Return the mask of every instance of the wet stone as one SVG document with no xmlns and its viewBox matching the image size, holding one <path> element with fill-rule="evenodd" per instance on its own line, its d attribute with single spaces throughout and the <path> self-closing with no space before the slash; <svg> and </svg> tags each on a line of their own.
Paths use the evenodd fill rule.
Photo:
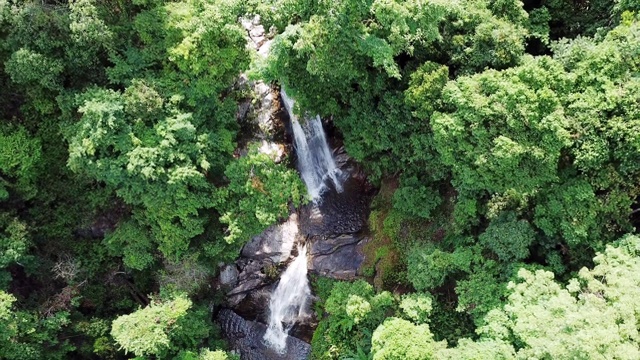
<svg viewBox="0 0 640 360">
<path fill-rule="evenodd" d="M 238 279 L 239 272 L 235 264 L 231 265 L 226 265 L 221 268 L 219 278 L 221 285 L 226 286 L 234 286 Z"/>
<path fill-rule="evenodd" d="M 309 266 L 309 270 L 323 276 L 341 280 L 350 280 L 355 278 L 358 274 L 358 270 L 364 260 L 363 246 L 368 242 L 369 238 L 364 236 L 357 236 L 345 234 L 331 238 L 312 240 Z"/>
<path fill-rule="evenodd" d="M 258 322 L 246 320 L 229 309 L 223 309 L 218 313 L 217 321 L 221 327 L 223 334 L 229 342 L 231 348 L 239 353 L 242 360 L 303 360 L 308 358 L 311 349 L 309 344 L 297 338 L 291 336 L 287 336 L 285 349 L 283 353 L 279 353 L 268 347 L 263 341 L 263 337 L 266 330 L 266 325 Z"/>
<path fill-rule="evenodd" d="M 334 237 L 322 238 L 312 241 L 311 249 L 310 254 L 312 256 L 325 255 L 329 255 L 339 250 L 344 247 L 353 246 L 359 242 L 362 239 L 356 235 L 348 234 L 343 234 Z"/>
<path fill-rule="evenodd" d="M 246 100 L 248 101 L 241 102 L 238 106 L 238 110 L 236 116 L 238 121 L 242 122 L 247 120 L 251 106 L 251 104 L 250 100 Z"/>
<path fill-rule="evenodd" d="M 243 301 L 246 296 L 251 292 L 263 287 L 269 283 L 269 280 L 262 270 L 265 264 L 261 261 L 250 259 L 241 259 L 236 262 L 236 264 L 240 269 L 235 286 L 230 289 L 227 293 L 226 302 L 227 306 L 234 308 Z"/>
<path fill-rule="evenodd" d="M 369 212 L 369 204 L 372 198 L 365 194 L 362 183 L 357 181 L 346 172 L 342 175 L 346 177 L 343 183 L 343 191 L 338 193 L 332 188 L 324 194 L 319 204 L 308 204 L 300 210 L 300 232 L 305 236 L 330 236 L 344 234 L 353 234 L 358 233 L 366 229 Z"/>
<path fill-rule="evenodd" d="M 289 258 L 298 234 L 298 215 L 293 212 L 284 223 L 270 226 L 262 233 L 256 236 L 244 246 L 241 253 L 243 257 L 253 259 L 264 259 L 269 258 L 272 262 L 277 263 L 283 262 Z"/>
<path fill-rule="evenodd" d="M 267 323 L 269 319 L 269 306 L 271 295 L 275 288 L 276 284 L 270 284 L 253 290 L 245 294 L 241 301 L 236 304 L 233 309 L 238 314 L 244 318 L 254 321 L 258 321 L 263 323 Z"/>
</svg>

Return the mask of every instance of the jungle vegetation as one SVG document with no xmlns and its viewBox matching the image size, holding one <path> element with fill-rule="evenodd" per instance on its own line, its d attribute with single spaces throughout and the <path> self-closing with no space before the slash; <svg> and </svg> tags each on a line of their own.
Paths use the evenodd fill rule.
<svg viewBox="0 0 640 360">
<path fill-rule="evenodd" d="M 220 263 L 234 261 L 245 242 L 288 214 L 289 206 L 305 202 L 304 187 L 293 167 L 252 151 L 243 157 L 233 156 L 242 133 L 235 116 L 239 101 L 246 96 L 234 84 L 243 71 L 276 85 L 285 83 L 302 108 L 331 119 L 349 155 L 362 165 L 379 191 L 372 204 L 369 224 L 374 235 L 361 281 L 316 283 L 321 320 L 312 342 L 313 359 L 640 359 L 640 154 L 640 3 L 635 0 L 170 0 L 0 0 L 0 359 L 233 359 L 212 320 L 211 309 L 222 297 L 208 286 Z M 240 18 L 256 16 L 276 35 L 269 56 L 261 61 L 247 46 Z"/>
</svg>

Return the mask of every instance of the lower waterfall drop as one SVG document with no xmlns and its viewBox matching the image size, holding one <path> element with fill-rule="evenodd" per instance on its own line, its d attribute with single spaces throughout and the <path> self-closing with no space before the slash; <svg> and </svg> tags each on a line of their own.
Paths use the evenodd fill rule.
<svg viewBox="0 0 640 360">
<path fill-rule="evenodd" d="M 311 294 L 307 276 L 307 260 L 306 245 L 304 246 L 298 246 L 298 255 L 281 276 L 280 281 L 275 291 L 272 293 L 269 305 L 269 323 L 263 339 L 268 346 L 281 353 L 285 351 L 286 347 L 286 341 L 289 331 L 298 319 L 307 314 L 308 310 L 308 300 Z"/>
</svg>

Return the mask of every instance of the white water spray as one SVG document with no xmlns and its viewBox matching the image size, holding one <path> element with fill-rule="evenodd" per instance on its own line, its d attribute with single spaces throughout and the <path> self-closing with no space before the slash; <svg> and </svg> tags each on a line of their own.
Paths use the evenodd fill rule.
<svg viewBox="0 0 640 360">
<path fill-rule="evenodd" d="M 308 190 L 308 192 L 314 202 L 316 202 L 320 199 L 323 192 L 327 189 L 326 181 L 328 177 L 333 183 L 337 192 L 342 192 L 342 185 L 338 177 L 340 172 L 336 165 L 328 145 L 320 117 L 305 118 L 304 126 L 300 124 L 297 116 L 293 113 L 294 101 L 288 97 L 284 89 L 280 89 L 284 105 L 290 117 L 294 136 L 294 141 L 299 163 L 299 170 Z"/>
<path fill-rule="evenodd" d="M 284 352 L 289 331 L 296 321 L 298 319 L 308 313 L 308 300 L 311 293 L 307 277 L 307 261 L 306 246 L 298 246 L 298 255 L 281 276 L 280 281 L 276 289 L 272 294 L 269 306 L 270 312 L 268 327 L 264 336 L 265 342 L 272 348 L 280 352 Z"/>
</svg>

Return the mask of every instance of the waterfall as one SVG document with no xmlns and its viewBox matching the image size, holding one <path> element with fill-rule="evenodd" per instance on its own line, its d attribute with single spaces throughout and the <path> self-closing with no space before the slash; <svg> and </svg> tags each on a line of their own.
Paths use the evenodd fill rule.
<svg viewBox="0 0 640 360">
<path fill-rule="evenodd" d="M 326 182 L 328 178 L 332 181 L 337 192 L 342 192 L 342 185 L 338 178 L 340 171 L 337 167 L 328 145 L 323 127 L 319 116 L 309 118 L 305 117 L 304 125 L 301 125 L 293 111 L 294 102 L 281 88 L 281 94 L 284 105 L 290 117 L 294 136 L 294 142 L 298 158 L 299 168 L 302 178 L 306 185 L 311 198 L 315 203 L 320 199 L 322 194 L 327 188 Z"/>
<path fill-rule="evenodd" d="M 290 117 L 294 136 L 294 143 L 298 159 L 298 166 L 301 176 L 307 187 L 309 194 L 315 204 L 320 200 L 323 192 L 328 189 L 327 181 L 331 180 L 337 192 L 342 192 L 342 185 L 339 180 L 340 171 L 336 165 L 328 145 L 320 117 L 306 117 L 302 125 L 293 111 L 294 102 L 282 88 L 281 94 L 284 105 Z M 307 277 L 307 261 L 306 246 L 298 246 L 298 255 L 291 263 L 281 276 L 277 287 L 271 295 L 269 306 L 269 323 L 263 339 L 267 345 L 279 352 L 284 352 L 289 331 L 296 321 L 308 313 L 308 300 L 311 293 Z"/>
<path fill-rule="evenodd" d="M 280 352 L 284 352 L 286 345 L 287 334 L 297 319 L 306 314 L 308 310 L 308 306 L 307 301 L 311 293 L 307 277 L 307 261 L 306 246 L 298 246 L 298 255 L 281 276 L 280 281 L 276 289 L 271 296 L 269 307 L 270 312 L 268 328 L 264 335 L 264 339 L 267 345 Z"/>
</svg>

